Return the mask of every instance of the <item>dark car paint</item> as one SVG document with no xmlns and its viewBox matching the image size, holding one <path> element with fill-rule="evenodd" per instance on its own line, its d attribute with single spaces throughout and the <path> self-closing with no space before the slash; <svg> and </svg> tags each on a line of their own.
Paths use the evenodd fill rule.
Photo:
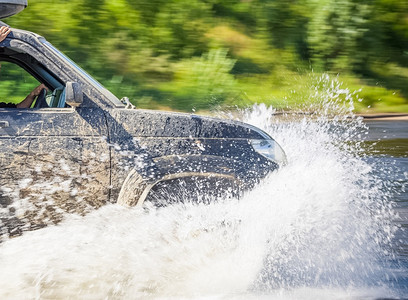
<svg viewBox="0 0 408 300">
<path fill-rule="evenodd" d="M 108 202 L 132 205 L 141 204 L 150 190 L 160 181 L 193 176 L 228 179 L 246 189 L 250 188 L 268 173 L 277 168 L 277 164 L 254 151 L 250 143 L 250 139 L 270 139 L 267 134 L 252 126 L 237 122 L 181 113 L 133 109 L 128 109 L 109 92 L 91 78 L 63 60 L 46 45 L 42 37 L 29 32 L 13 29 L 9 36 L 0 46 L 18 48 L 31 56 L 61 83 L 78 82 L 84 94 L 84 101 L 79 107 L 31 109 L 0 109 L 0 142 L 0 215 L 5 229 L 9 234 L 43 226 L 49 223 L 60 222 L 65 212 L 83 214 Z M 27 55 L 16 55 L 15 59 L 29 69 L 30 59 Z M 32 75 L 41 80 L 40 75 L 31 70 Z M 0 59 L 5 59 L 4 54 L 0 50 Z"/>
</svg>

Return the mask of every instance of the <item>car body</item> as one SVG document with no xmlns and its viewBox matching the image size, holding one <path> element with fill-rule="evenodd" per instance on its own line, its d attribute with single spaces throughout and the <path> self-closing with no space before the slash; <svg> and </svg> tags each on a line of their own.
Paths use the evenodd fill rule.
<svg viewBox="0 0 408 300">
<path fill-rule="evenodd" d="M 285 154 L 278 144 L 266 133 L 255 127 L 239 122 L 182 113 L 137 109 L 126 100 L 121 101 L 39 35 L 19 29 L 13 30 L 0 45 L 0 61 L 10 62 L 21 67 L 49 89 L 48 101 L 36 99 L 43 104 L 30 109 L 0 108 L 0 217 L 3 224 L 3 232 L 11 235 L 61 221 L 65 213 L 83 214 L 108 203 L 118 203 L 131 206 L 140 205 L 147 199 L 159 206 L 171 198 L 170 194 L 179 193 L 183 184 L 189 186 L 191 191 L 218 196 L 227 194 L 237 195 L 251 188 L 269 173 L 284 163 Z"/>
</svg>

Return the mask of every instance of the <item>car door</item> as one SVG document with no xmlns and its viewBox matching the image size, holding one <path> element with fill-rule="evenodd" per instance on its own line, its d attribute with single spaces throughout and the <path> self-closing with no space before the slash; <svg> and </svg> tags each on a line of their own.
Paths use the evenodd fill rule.
<svg viewBox="0 0 408 300">
<path fill-rule="evenodd" d="M 5 234 L 14 234 L 19 231 L 22 225 L 22 220 L 15 216 L 19 206 L 12 202 L 16 199 L 20 198 L 19 191 L 17 187 L 22 184 L 26 175 L 20 171 L 25 169 L 25 161 L 28 156 L 30 137 L 26 136 L 18 136 L 21 126 L 18 110 L 0 109 L 0 235 Z"/>
<path fill-rule="evenodd" d="M 3 204 L 0 216 L 3 223 L 3 230 L 18 231 L 40 227 L 61 221 L 67 213 L 85 214 L 109 201 L 110 191 L 110 151 L 108 143 L 106 121 L 103 111 L 84 93 L 87 105 L 75 107 L 24 109 L 9 108 L 0 110 L 0 124 L 4 124 L 0 132 L 0 170 L 8 170 L 0 174 L 0 198 Z M 70 79 L 65 72 L 65 68 L 52 58 L 43 53 L 30 33 L 13 30 L 0 46 L 0 60 L 7 61 L 26 71 L 31 76 L 48 87 L 50 95 L 57 89 L 64 89 Z M 17 80 L 14 84 L 8 84 L 6 89 L 1 85 L 19 77 L 11 71 L 11 78 L 5 78 L 3 70 L 0 82 L 0 100 L 5 102 L 16 95 L 13 94 L 27 84 L 25 78 L 23 82 Z M 19 102 L 24 95 L 20 92 L 19 97 L 11 100 Z M 32 85 L 29 90 L 25 91 L 26 95 L 32 90 Z"/>
<path fill-rule="evenodd" d="M 106 137 L 106 123 L 103 113 L 97 108 L 64 108 L 60 109 L 48 108 L 41 109 L 0 109 L 0 167 L 2 171 L 0 175 L 0 199 L 2 207 L 2 217 L 3 225 L 7 225 L 8 230 L 17 230 L 31 229 L 44 226 L 50 223 L 56 223 L 63 219 L 65 213 L 72 213 L 83 214 L 106 203 L 109 199 L 110 173 L 110 160 L 109 149 Z"/>
</svg>

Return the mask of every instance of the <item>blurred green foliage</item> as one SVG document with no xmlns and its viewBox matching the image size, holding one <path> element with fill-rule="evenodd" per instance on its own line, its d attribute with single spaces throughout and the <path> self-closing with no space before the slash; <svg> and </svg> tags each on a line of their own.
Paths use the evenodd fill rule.
<svg viewBox="0 0 408 300">
<path fill-rule="evenodd" d="M 12 63 L 8 62 L 1 62 L 0 67 L 0 97 L 4 102 L 11 103 L 18 103 L 22 101 L 33 89 L 39 85 L 39 82 L 35 78 L 20 67 Z"/>
<path fill-rule="evenodd" d="M 127 96 L 140 108 L 167 108 L 189 111 L 193 109 L 208 109 L 215 106 L 247 105 L 257 102 L 264 102 L 280 108 L 290 108 L 300 103 L 312 102 L 315 88 L 314 79 L 325 73 L 335 77 L 339 74 L 349 88 L 361 89 L 360 96 L 364 100 L 355 106 L 358 111 L 408 111 L 408 1 L 404 0 L 159 0 L 31 0 L 26 10 L 5 20 L 11 26 L 36 32 L 42 35 L 100 81 L 119 97 Z"/>
</svg>

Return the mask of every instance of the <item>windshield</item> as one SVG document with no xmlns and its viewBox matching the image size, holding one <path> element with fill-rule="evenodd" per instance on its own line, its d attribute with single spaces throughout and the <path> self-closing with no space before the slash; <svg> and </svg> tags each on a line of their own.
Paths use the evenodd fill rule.
<svg viewBox="0 0 408 300">
<path fill-rule="evenodd" d="M 56 48 L 50 43 L 43 38 L 40 38 L 41 42 L 51 50 L 58 56 L 77 70 L 80 75 L 85 78 L 99 90 L 116 106 L 123 106 L 123 103 L 119 101 L 117 97 L 116 97 L 108 90 L 101 84 L 85 71 L 81 68 L 74 62 Z"/>
</svg>

